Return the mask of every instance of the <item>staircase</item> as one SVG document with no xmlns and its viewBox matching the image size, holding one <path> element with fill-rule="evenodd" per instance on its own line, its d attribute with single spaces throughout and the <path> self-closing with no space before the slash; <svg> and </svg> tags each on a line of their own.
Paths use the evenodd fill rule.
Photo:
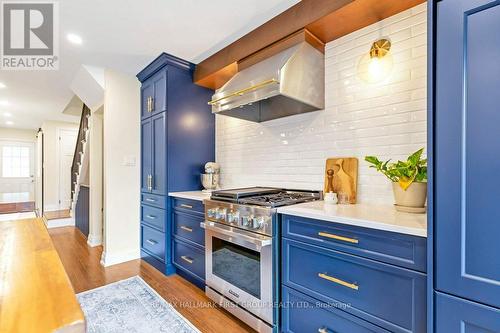
<svg viewBox="0 0 500 333">
<path fill-rule="evenodd" d="M 89 130 L 89 126 L 91 114 L 91 111 L 84 103 L 82 111 L 79 129 L 71 170 L 71 197 L 72 201 L 71 210 L 73 216 L 74 214 L 80 190 L 80 186 L 88 171 L 89 147 L 88 143 L 90 131 Z"/>
</svg>

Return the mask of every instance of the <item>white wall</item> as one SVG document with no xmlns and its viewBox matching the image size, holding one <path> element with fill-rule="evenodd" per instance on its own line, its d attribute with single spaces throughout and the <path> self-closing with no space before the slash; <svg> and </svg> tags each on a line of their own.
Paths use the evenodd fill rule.
<svg viewBox="0 0 500 333">
<path fill-rule="evenodd" d="M 126 75 L 110 70 L 105 70 L 104 124 L 103 130 L 104 142 L 104 152 L 103 156 L 104 168 L 104 249 L 102 261 L 105 266 L 137 258 L 140 256 L 139 232 L 140 210 L 140 168 L 139 164 L 140 148 L 140 83 L 135 77 Z M 125 158 L 135 158 L 136 162 L 134 166 L 127 166 L 123 163 Z"/>
<path fill-rule="evenodd" d="M 289 117 L 258 124 L 223 116 L 216 116 L 216 159 L 221 165 L 221 182 L 223 187 L 253 186 L 258 185 L 322 190 L 323 178 L 326 157 L 351 156 L 358 157 L 360 164 L 358 190 L 358 202 L 394 203 L 389 180 L 368 167 L 364 159 L 364 155 L 376 155 L 386 159 L 391 158 L 400 159 L 426 145 L 426 4 L 422 4 L 411 9 L 326 44 L 325 54 L 326 82 L 326 106 L 324 111 Z M 391 75 L 385 82 L 377 84 L 366 84 L 356 76 L 356 66 L 361 56 L 367 53 L 375 40 L 387 36 L 392 40 L 391 53 L 394 59 L 394 68 Z"/>
<path fill-rule="evenodd" d="M 27 141 L 31 142 L 35 142 L 36 140 L 37 130 L 22 129 L 8 128 L 0 128 L 0 140 Z"/>
<path fill-rule="evenodd" d="M 59 151 L 58 133 L 59 129 L 70 129 L 78 132 L 79 124 L 54 121 L 45 121 L 42 125 L 42 129 L 44 137 L 44 210 L 46 211 L 57 210 L 59 206 L 59 157 Z"/>
</svg>

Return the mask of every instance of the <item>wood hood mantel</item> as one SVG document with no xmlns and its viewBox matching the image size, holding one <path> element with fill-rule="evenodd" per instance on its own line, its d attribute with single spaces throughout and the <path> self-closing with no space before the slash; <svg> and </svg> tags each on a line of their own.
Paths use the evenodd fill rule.
<svg viewBox="0 0 500 333">
<path fill-rule="evenodd" d="M 213 89 L 218 89 L 233 76 L 237 73 L 242 63 L 251 63 L 256 60 L 251 60 L 254 56 L 258 59 L 271 55 L 284 48 L 282 43 L 289 43 L 295 39 L 310 39 L 312 34 L 319 44 L 324 44 L 424 2 L 424 0 L 303 0 L 298 3 L 198 64 L 194 74 L 194 80 L 196 84 Z M 263 50 L 269 47 L 275 50 Z"/>
</svg>

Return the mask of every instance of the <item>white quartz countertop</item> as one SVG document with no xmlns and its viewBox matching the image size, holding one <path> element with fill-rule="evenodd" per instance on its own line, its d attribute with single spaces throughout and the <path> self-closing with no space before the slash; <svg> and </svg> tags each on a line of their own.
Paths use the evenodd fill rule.
<svg viewBox="0 0 500 333">
<path fill-rule="evenodd" d="M 368 204 L 340 205 L 325 204 L 323 200 L 278 208 L 278 213 L 315 219 L 357 226 L 400 233 L 423 237 L 427 237 L 427 214 L 416 214 L 397 212 L 393 206 L 389 205 Z"/>
<path fill-rule="evenodd" d="M 202 201 L 206 199 L 210 199 L 210 193 L 208 193 L 201 191 L 189 191 L 185 192 L 171 192 L 167 195 L 174 197 L 180 198 L 187 199 Z"/>
</svg>

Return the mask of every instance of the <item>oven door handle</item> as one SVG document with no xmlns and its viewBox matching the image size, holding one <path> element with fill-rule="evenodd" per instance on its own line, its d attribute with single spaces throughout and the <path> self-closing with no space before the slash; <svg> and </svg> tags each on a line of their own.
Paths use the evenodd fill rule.
<svg viewBox="0 0 500 333">
<path fill-rule="evenodd" d="M 227 227 L 217 226 L 212 222 L 204 222 L 204 228 L 215 233 L 221 234 L 228 237 L 234 238 L 238 238 L 251 243 L 260 248 L 271 245 L 272 243 L 272 238 L 263 236 L 257 237 L 253 236 L 248 232 L 231 227 Z"/>
</svg>

